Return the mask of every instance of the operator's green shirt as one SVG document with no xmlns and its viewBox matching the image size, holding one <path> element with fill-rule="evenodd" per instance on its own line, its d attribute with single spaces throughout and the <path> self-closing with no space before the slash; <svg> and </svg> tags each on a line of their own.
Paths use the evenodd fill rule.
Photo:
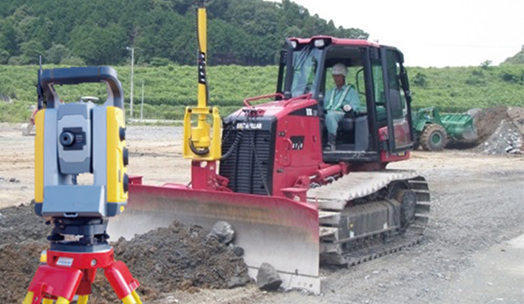
<svg viewBox="0 0 524 304">
<path fill-rule="evenodd" d="M 336 87 L 328 91 L 324 100 L 325 108 L 326 111 L 343 111 L 342 109 L 343 105 L 347 104 L 351 105 L 351 106 L 354 111 L 358 111 L 360 103 L 357 91 L 353 85 L 343 85 L 340 90 Z"/>
</svg>

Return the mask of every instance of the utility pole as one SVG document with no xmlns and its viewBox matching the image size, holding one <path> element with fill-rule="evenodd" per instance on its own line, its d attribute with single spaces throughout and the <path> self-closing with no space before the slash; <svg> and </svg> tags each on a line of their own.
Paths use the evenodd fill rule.
<svg viewBox="0 0 524 304">
<path fill-rule="evenodd" d="M 141 101 L 140 118 L 142 122 L 143 119 L 143 108 L 144 92 L 144 82 L 142 79 L 142 90 L 141 97 Z"/>
<path fill-rule="evenodd" d="M 126 47 L 126 49 L 131 51 L 131 78 L 130 83 L 131 81 L 130 88 L 130 118 L 133 118 L 133 94 L 134 76 L 134 47 Z"/>
</svg>

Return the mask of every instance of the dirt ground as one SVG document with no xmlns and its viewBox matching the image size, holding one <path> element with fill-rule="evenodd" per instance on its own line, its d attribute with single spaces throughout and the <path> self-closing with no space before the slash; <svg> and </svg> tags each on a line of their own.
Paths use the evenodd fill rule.
<svg viewBox="0 0 524 304">
<path fill-rule="evenodd" d="M 158 280 L 158 286 L 148 286 L 141 292 L 158 294 L 146 296 L 148 303 L 363 303 L 524 303 L 524 156 L 504 154 L 490 155 L 471 148 L 467 151 L 449 150 L 438 153 L 415 151 L 409 161 L 392 165 L 391 168 L 414 169 L 427 178 L 432 192 L 432 208 L 431 219 L 421 244 L 391 255 L 347 269 L 321 268 L 322 281 L 322 294 L 318 296 L 298 291 L 268 293 L 259 291 L 254 284 L 228 289 L 223 286 L 192 288 L 179 278 L 175 283 Z M 130 150 L 129 174 L 145 175 L 145 183 L 160 184 L 166 182 L 188 183 L 189 179 L 189 162 L 181 158 L 181 127 L 139 127 L 131 126 L 128 130 L 128 146 Z M 46 246 L 42 239 L 47 233 L 40 219 L 32 214 L 29 206 L 0 211 L 0 281 L 0 285 L 15 282 L 22 291 L 38 265 L 38 254 Z M 33 196 L 33 137 L 22 136 L 18 125 L 0 124 L 0 208 L 29 204 Z M 23 219 L 32 218 L 19 234 L 10 229 Z M 8 270 L 14 259 L 19 261 L 19 276 L 13 278 L 13 271 Z M 22 296 L 10 289 L 5 300 L 8 304 Z M 153 262 L 142 268 L 134 267 L 137 272 L 150 268 L 151 275 L 156 270 Z M 129 263 L 133 273 L 132 262 L 126 260 L 125 252 L 115 247 L 125 262 Z M 203 239 L 205 234 L 196 233 Z M 168 256 L 164 251 L 160 256 Z"/>
</svg>

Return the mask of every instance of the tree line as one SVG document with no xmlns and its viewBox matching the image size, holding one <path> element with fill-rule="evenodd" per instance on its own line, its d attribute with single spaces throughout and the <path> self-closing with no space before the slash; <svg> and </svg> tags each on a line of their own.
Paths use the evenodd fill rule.
<svg viewBox="0 0 524 304">
<path fill-rule="evenodd" d="M 0 64 L 20 65 L 37 64 L 39 54 L 43 55 L 45 63 L 72 65 L 123 65 L 130 57 L 129 48 L 133 47 L 135 51 L 135 60 L 138 64 L 161 66 L 171 63 L 183 65 L 195 63 L 196 59 L 196 1 L 181 0 L 1 0 L 0 5 Z M 289 0 L 283 0 L 279 3 L 259 0 L 207 0 L 206 5 L 208 16 L 208 59 L 210 64 L 275 65 L 284 37 L 307 37 L 320 34 L 348 38 L 366 38 L 370 35 L 361 29 L 337 27 L 332 21 L 327 21 L 316 15 L 311 15 L 307 9 Z"/>
</svg>

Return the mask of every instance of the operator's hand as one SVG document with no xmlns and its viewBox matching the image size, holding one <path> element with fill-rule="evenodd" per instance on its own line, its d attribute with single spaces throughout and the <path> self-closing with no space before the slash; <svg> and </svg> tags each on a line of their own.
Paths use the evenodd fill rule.
<svg viewBox="0 0 524 304">
<path fill-rule="evenodd" d="M 343 111 L 346 112 L 350 112 L 352 110 L 352 106 L 348 104 L 344 104 L 346 105 L 343 105 Z"/>
</svg>

